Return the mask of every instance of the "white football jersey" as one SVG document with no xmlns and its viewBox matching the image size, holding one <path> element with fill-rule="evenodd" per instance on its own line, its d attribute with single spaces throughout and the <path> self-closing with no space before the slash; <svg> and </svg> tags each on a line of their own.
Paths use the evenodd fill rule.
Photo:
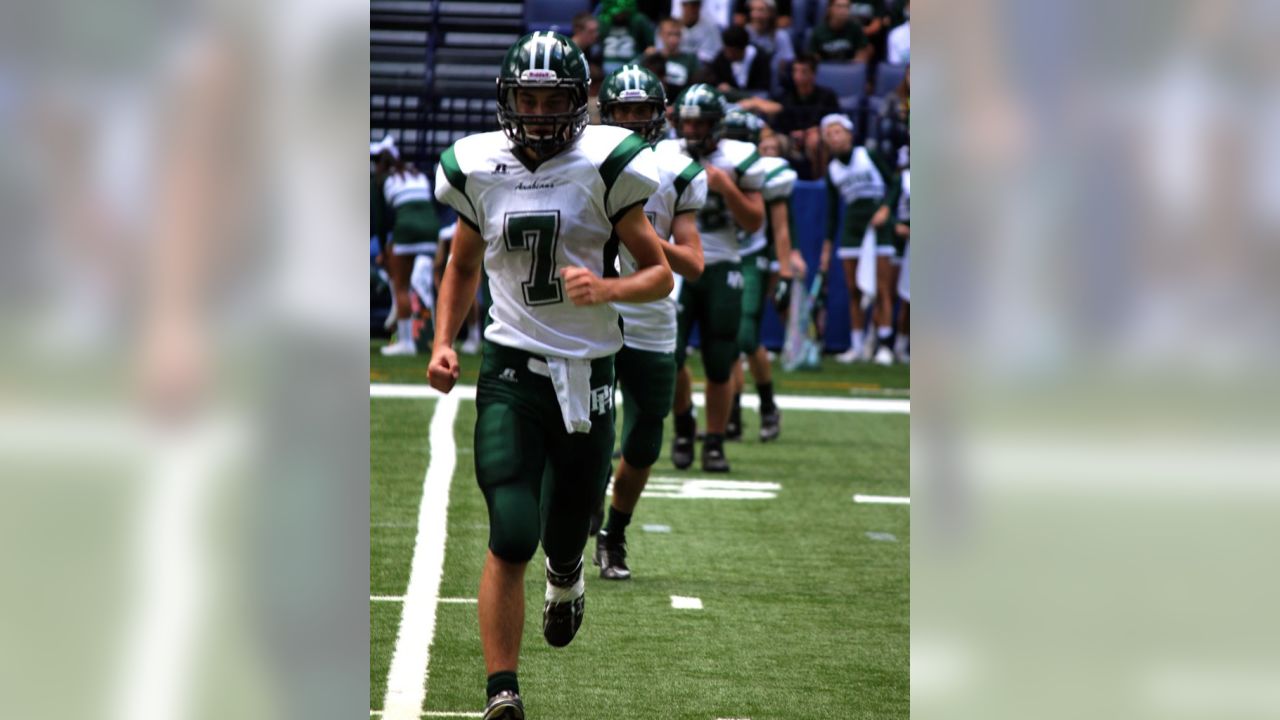
<svg viewBox="0 0 1280 720">
<path fill-rule="evenodd" d="M 657 234 L 664 240 L 670 240 L 675 216 L 682 213 L 699 211 L 705 203 L 707 194 L 706 176 L 702 166 L 681 153 L 663 149 L 657 153 L 660 185 L 658 189 L 649 199 L 644 209 Z M 675 273 L 675 286 L 667 298 L 644 304 L 616 303 L 615 307 L 623 320 L 624 345 L 633 349 L 663 353 L 675 351 L 677 334 L 676 321 L 678 307 L 677 302 L 683 278 Z M 619 246 L 619 264 L 623 277 L 638 270 L 634 259 L 624 245 Z"/>
<path fill-rule="evenodd" d="M 706 264 L 739 260 L 738 228 L 722 195 L 709 190 L 707 200 L 697 219 Z M 753 144 L 741 141 L 723 139 L 718 142 L 716 151 L 701 160 L 702 165 L 711 164 L 728 173 L 743 192 L 759 191 L 763 188 L 765 171 L 758 161 L 760 157 Z M 683 140 L 660 142 L 660 152 L 674 149 L 689 157 Z M 669 144 L 674 147 L 662 147 Z"/>
<path fill-rule="evenodd" d="M 770 218 L 768 206 L 775 201 L 786 201 L 791 197 L 798 175 L 785 159 L 771 156 L 762 156 L 757 163 L 765 169 L 765 185 L 761 192 L 766 207 L 764 224 L 761 229 L 751 234 L 743 233 L 740 253 L 744 256 L 756 253 L 766 248 L 770 239 Z"/>
<path fill-rule="evenodd" d="M 566 266 L 581 266 L 602 277 L 614 276 L 618 241 L 613 235 L 613 224 L 630 207 L 646 201 L 659 186 L 655 154 L 643 139 L 628 130 L 609 126 L 589 126 L 571 147 L 531 169 L 524 164 L 503 132 L 482 133 L 459 140 L 442 155 L 436 179 L 436 199 L 458 211 L 461 220 L 475 228 L 485 242 L 484 265 L 492 298 L 487 340 L 536 354 L 588 360 L 616 353 L 623 342 L 617 314 L 612 305 L 576 306 L 567 297 L 559 271 Z"/>
<path fill-rule="evenodd" d="M 843 204 L 848 205 L 860 199 L 882 199 L 886 194 L 885 180 L 864 146 L 858 146 L 853 149 L 849 164 L 841 162 L 838 158 L 831 158 L 828 167 L 828 181 L 839 190 Z"/>
</svg>

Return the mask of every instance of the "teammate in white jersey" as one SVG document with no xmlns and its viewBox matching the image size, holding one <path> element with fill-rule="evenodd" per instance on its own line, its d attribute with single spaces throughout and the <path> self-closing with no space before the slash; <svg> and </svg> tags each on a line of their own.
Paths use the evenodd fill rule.
<svg viewBox="0 0 1280 720">
<path fill-rule="evenodd" d="M 675 387 L 678 278 L 673 294 L 658 301 L 642 304 L 620 303 L 614 305 L 623 320 L 624 345 L 615 357 L 615 372 L 623 393 L 624 413 L 622 456 L 614 476 L 612 499 L 607 522 L 598 534 L 595 560 L 604 579 L 629 580 L 625 531 L 661 449 L 663 425 L 671 409 Z M 696 280 L 704 270 L 701 244 L 694 215 L 703 207 L 707 195 L 706 176 L 702 166 L 680 153 L 658 152 L 659 187 L 643 208 L 660 237 L 673 240 L 662 245 L 672 269 L 685 278 Z M 638 65 L 626 65 L 605 78 L 598 96 L 602 122 L 633 130 L 655 145 L 665 134 L 666 94 L 658 76 Z M 623 247 L 619 263 L 624 276 L 636 271 L 635 261 Z"/>
<path fill-rule="evenodd" d="M 754 233 L 743 233 L 740 246 L 743 279 L 743 307 L 738 336 L 740 352 L 745 355 L 760 398 L 760 441 L 772 441 L 780 435 L 781 413 L 775 402 L 771 368 L 767 352 L 760 341 L 760 330 L 766 297 L 770 294 L 770 270 L 776 256 L 778 274 L 772 295 L 780 317 L 786 318 L 793 272 L 789 203 L 798 176 L 785 159 L 765 153 L 761 136 L 767 126 L 759 117 L 736 108 L 728 113 L 725 120 L 725 137 L 757 145 L 762 156 L 758 162 L 765 170 L 765 184 L 761 194 L 766 205 L 766 225 Z M 725 437 L 732 440 L 742 438 L 741 394 L 745 385 L 741 363 L 735 363 L 733 371 L 733 400 Z"/>
<path fill-rule="evenodd" d="M 703 275 L 696 281 L 685 282 L 681 292 L 676 357 L 678 366 L 672 462 L 679 470 L 689 467 L 693 462 L 696 422 L 693 415 L 691 376 L 684 363 L 691 326 L 698 325 L 706 380 L 707 431 L 701 457 L 703 472 L 727 472 L 730 468 L 722 446 L 732 400 L 731 372 L 738 355 L 738 334 L 742 303 L 743 280 L 739 259 L 738 231 L 753 233 L 763 226 L 764 206 L 760 191 L 764 184 L 764 171 L 754 146 L 744 142 L 719 139 L 726 106 L 722 94 L 707 84 L 695 84 L 683 91 L 675 103 L 674 114 L 681 140 L 660 143 L 659 152 L 673 149 L 697 161 L 706 169 L 708 192 L 707 202 L 696 217 L 706 263 Z"/>
<path fill-rule="evenodd" d="M 447 393 L 459 377 L 458 358 L 450 345 L 474 297 L 483 261 L 492 300 L 476 394 L 475 473 L 489 510 L 489 548 L 480 585 L 478 605 L 481 642 L 488 676 L 485 720 L 524 720 L 516 673 L 524 619 L 524 571 L 541 541 L 547 560 L 543 628 L 547 643 L 560 648 L 571 642 L 581 624 L 584 606 L 583 554 L 591 515 L 603 493 L 614 437 L 612 404 L 613 356 L 623 344 L 617 314 L 610 302 L 650 302 L 669 295 L 674 283 L 659 240 L 642 209 L 658 185 L 655 155 L 644 139 L 620 127 L 587 127 L 588 66 L 580 50 L 566 36 L 540 31 L 521 38 L 507 51 L 498 80 L 498 119 L 503 130 L 460 139 L 441 156 L 435 196 L 458 212 L 460 220 L 440 291 L 436 340 L 428 375 L 432 386 Z M 618 278 L 614 266 L 619 240 L 635 260 L 636 272 Z"/>
</svg>

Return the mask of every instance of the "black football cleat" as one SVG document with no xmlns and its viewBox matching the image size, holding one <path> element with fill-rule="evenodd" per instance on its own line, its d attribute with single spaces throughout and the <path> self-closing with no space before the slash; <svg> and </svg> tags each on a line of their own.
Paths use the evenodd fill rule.
<svg viewBox="0 0 1280 720">
<path fill-rule="evenodd" d="M 608 533 L 602 530 L 597 537 L 596 551 L 593 560 L 594 564 L 601 568 L 600 577 L 607 580 L 629 580 L 632 574 L 626 563 L 626 546 L 625 539 L 613 540 Z"/>
<path fill-rule="evenodd" d="M 580 559 L 576 570 L 568 574 L 559 574 L 552 571 L 548 563 L 546 570 L 547 581 L 546 598 L 544 603 L 543 624 L 544 638 L 553 647 L 564 647 L 571 643 L 580 627 L 584 616 L 584 595 L 583 564 Z"/>
<path fill-rule="evenodd" d="M 762 412 L 761 417 L 760 442 L 768 442 L 777 439 L 780 434 L 780 419 L 781 417 L 780 410 L 776 409 L 769 412 Z"/>
<path fill-rule="evenodd" d="M 677 430 L 673 437 L 673 441 L 671 459 L 675 468 L 683 470 L 688 468 L 693 464 L 694 458 L 694 439 L 693 434 L 683 435 Z"/>
<path fill-rule="evenodd" d="M 525 720 L 525 713 L 520 696 L 516 693 L 508 690 L 504 690 L 490 697 L 483 713 L 482 720 Z"/>
<path fill-rule="evenodd" d="M 703 472 L 708 472 L 725 473 L 730 472 L 730 466 L 722 446 L 717 443 L 707 443 L 703 445 L 701 458 Z"/>
</svg>

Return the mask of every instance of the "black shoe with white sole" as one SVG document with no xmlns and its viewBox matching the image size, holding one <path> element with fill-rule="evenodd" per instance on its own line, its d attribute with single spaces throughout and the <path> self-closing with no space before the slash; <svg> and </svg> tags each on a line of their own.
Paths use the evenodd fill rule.
<svg viewBox="0 0 1280 720">
<path fill-rule="evenodd" d="M 722 472 L 726 473 L 730 471 L 730 466 L 723 448 L 722 441 L 718 441 L 713 440 L 705 443 L 703 447 L 701 456 L 702 468 L 704 472 Z"/>
<path fill-rule="evenodd" d="M 546 571 L 547 580 L 546 599 L 544 603 L 543 624 L 544 638 L 552 647 L 564 647 L 571 643 L 580 627 L 584 616 L 584 594 L 583 565 L 580 559 L 576 570 L 567 574 L 554 573 L 548 564 Z"/>
<path fill-rule="evenodd" d="M 627 580 L 631 578 L 631 572 L 626 563 L 626 556 L 627 552 L 625 538 L 615 540 L 606 532 L 601 530 L 597 537 L 596 551 L 593 560 L 594 564 L 601 568 L 600 577 L 607 580 Z"/>
<path fill-rule="evenodd" d="M 770 412 L 762 412 L 761 417 L 760 442 L 768 442 L 777 439 L 780 434 L 780 410 L 775 409 Z"/>
<path fill-rule="evenodd" d="M 489 698 L 481 720 L 525 720 L 525 714 L 521 698 L 517 693 L 508 690 L 504 690 Z"/>
</svg>

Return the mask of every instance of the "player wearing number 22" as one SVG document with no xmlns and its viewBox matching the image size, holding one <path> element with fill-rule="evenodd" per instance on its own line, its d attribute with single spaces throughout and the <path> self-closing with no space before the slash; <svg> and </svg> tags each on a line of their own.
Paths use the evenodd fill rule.
<svg viewBox="0 0 1280 720">
<path fill-rule="evenodd" d="M 475 473 L 489 511 L 489 544 L 478 597 L 481 642 L 488 676 L 485 720 L 524 720 L 516 675 L 524 614 L 524 571 L 541 541 L 547 560 L 543 628 L 546 641 L 557 648 L 569 644 L 581 624 L 585 607 L 582 559 L 592 513 L 604 493 L 613 441 L 613 357 L 623 344 L 614 302 L 650 302 L 666 297 L 674 285 L 670 268 L 643 206 L 659 185 L 655 154 L 644 139 L 621 127 L 587 126 L 588 67 L 580 50 L 563 35 L 542 31 L 521 37 L 507 52 L 498 79 L 499 131 L 460 139 L 440 157 L 435 197 L 459 213 L 452 258 L 443 277 L 433 354 L 428 373 L 431 385 L 447 393 L 456 381 L 460 366 L 450 343 L 467 312 L 484 264 L 492 300 L 476 392 Z M 614 267 L 620 242 L 635 261 L 635 272 L 620 278 Z"/>
</svg>

